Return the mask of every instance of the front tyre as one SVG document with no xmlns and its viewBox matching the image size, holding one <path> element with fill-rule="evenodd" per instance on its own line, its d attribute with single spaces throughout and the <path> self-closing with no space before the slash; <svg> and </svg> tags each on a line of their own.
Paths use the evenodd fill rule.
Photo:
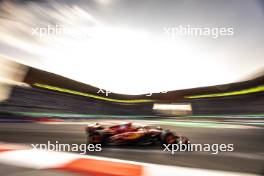
<svg viewBox="0 0 264 176">
<path fill-rule="evenodd" d="M 187 144 L 191 144 L 190 143 L 189 139 L 185 136 L 178 136 L 177 139 L 177 143 Z"/>
<path fill-rule="evenodd" d="M 87 137 L 87 144 L 104 144 L 105 140 L 104 139 L 104 134 L 99 132 L 93 132 L 95 133 L 90 133 Z"/>
</svg>

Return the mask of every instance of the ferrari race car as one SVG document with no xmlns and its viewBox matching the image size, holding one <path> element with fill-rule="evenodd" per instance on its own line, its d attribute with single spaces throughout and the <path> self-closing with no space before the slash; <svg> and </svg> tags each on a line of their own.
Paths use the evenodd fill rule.
<svg viewBox="0 0 264 176">
<path fill-rule="evenodd" d="M 177 144 L 179 143 L 188 144 L 190 140 L 186 137 L 177 135 L 173 132 L 167 129 L 165 130 L 159 127 L 154 127 L 137 124 L 127 123 L 120 124 L 107 127 L 97 123 L 95 124 L 89 125 L 86 127 L 87 139 L 87 143 L 91 144 L 114 145 L 147 145 L 160 143 L 161 144 Z"/>
</svg>

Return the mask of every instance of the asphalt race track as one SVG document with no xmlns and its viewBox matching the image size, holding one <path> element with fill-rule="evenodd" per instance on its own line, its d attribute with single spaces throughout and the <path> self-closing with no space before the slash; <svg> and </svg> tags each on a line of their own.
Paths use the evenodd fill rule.
<svg viewBox="0 0 264 176">
<path fill-rule="evenodd" d="M 264 128 L 217 128 L 195 127 L 181 127 L 160 125 L 161 127 L 168 128 L 189 137 L 192 143 L 203 144 L 234 144 L 234 152 L 221 152 L 215 155 L 207 152 L 178 152 L 173 155 L 167 152 L 164 152 L 160 146 L 140 147 L 104 147 L 101 152 L 88 152 L 88 154 L 108 157 L 142 162 L 169 165 L 173 165 L 206 169 L 230 171 L 250 173 L 260 174 L 264 174 L 264 142 L 263 140 Z M 29 123 L 0 123 L 0 141 L 3 142 L 30 144 L 47 144 L 48 140 L 53 142 L 57 141 L 64 144 L 82 144 L 86 142 L 86 136 L 84 132 L 85 124 L 51 124 Z"/>
</svg>

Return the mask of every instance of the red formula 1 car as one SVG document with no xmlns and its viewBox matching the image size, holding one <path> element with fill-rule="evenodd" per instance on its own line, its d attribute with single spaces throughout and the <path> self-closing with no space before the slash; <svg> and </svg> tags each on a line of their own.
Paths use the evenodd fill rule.
<svg viewBox="0 0 264 176">
<path fill-rule="evenodd" d="M 184 136 L 178 136 L 173 132 L 169 130 L 165 130 L 159 127 L 146 126 L 138 124 L 126 123 L 115 125 L 108 127 L 96 123 L 96 124 L 86 126 L 87 139 L 87 143 L 107 145 L 146 145 L 159 143 L 162 144 L 176 144 L 181 142 L 185 144 L 189 143 L 189 139 Z"/>
</svg>

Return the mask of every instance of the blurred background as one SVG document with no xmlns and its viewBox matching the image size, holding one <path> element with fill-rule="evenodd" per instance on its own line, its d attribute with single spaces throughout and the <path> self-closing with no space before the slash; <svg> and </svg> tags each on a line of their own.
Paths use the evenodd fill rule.
<svg viewBox="0 0 264 176">
<path fill-rule="evenodd" d="M 45 143 L 49 140 L 54 142 L 83 144 L 87 141 L 83 128 L 88 124 L 97 122 L 104 123 L 118 123 L 128 121 L 165 127 L 189 137 L 192 143 L 209 144 L 234 144 L 235 151 L 214 155 L 204 152 L 179 153 L 172 155 L 163 152 L 160 148 L 154 147 L 144 150 L 140 147 L 120 148 L 107 147 L 101 152 L 88 154 L 133 161 L 183 167 L 224 171 L 228 174 L 237 173 L 262 175 L 264 170 L 263 160 L 264 148 L 263 135 L 264 113 L 264 64 L 263 60 L 264 38 L 263 34 L 264 22 L 264 5 L 262 0 L 246 1 L 208 1 L 204 0 L 194 1 L 146 0 L 142 1 L 114 0 L 56 0 L 52 1 L 12 0 L 8 1 L 2 0 L 0 6 L 0 142 L 23 144 Z M 62 175 L 67 173 L 56 171 L 31 170 L 2 163 L 0 167 L 0 175 Z M 208 35 L 194 35 L 167 33 L 183 27 L 187 29 L 201 28 L 210 30 Z M 210 35 L 211 29 L 232 29 L 232 35 Z M 68 175 L 77 175 L 82 173 L 69 172 Z"/>
</svg>

